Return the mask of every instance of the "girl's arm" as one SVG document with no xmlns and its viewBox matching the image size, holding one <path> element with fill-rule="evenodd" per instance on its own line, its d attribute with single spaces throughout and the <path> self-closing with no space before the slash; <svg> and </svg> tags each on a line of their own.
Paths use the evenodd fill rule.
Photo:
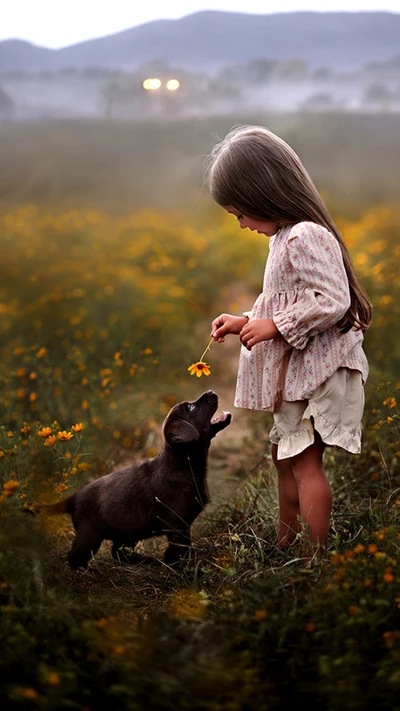
<svg viewBox="0 0 400 711">
<path fill-rule="evenodd" d="M 288 256 L 295 273 L 299 288 L 297 299 L 286 308 L 274 314 L 274 321 L 283 338 L 297 349 L 305 349 L 310 338 L 335 325 L 346 313 L 350 305 L 350 290 L 339 243 L 327 229 L 314 223 L 306 222 L 294 227 L 289 237 L 288 246 Z"/>
<path fill-rule="evenodd" d="M 232 334 L 239 335 L 243 327 L 249 320 L 248 316 L 236 316 L 229 314 L 223 313 L 213 320 L 211 336 L 214 340 L 221 343 L 225 341 L 225 335 Z"/>
</svg>

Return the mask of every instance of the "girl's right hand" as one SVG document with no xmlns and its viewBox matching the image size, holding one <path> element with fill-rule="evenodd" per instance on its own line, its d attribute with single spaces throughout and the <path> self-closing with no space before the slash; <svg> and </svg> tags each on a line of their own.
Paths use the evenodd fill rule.
<svg viewBox="0 0 400 711">
<path fill-rule="evenodd" d="M 238 335 L 241 331 L 243 327 L 249 320 L 247 316 L 236 316 L 229 314 L 223 313 L 213 320 L 212 325 L 212 331 L 210 335 L 214 340 L 220 343 L 224 342 L 225 338 L 225 335 L 232 334 Z"/>
</svg>

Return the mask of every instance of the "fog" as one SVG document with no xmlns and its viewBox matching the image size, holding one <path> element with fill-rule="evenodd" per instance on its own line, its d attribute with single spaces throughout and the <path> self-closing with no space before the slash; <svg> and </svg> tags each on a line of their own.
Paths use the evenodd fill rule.
<svg viewBox="0 0 400 711">
<path fill-rule="evenodd" d="M 303 60 L 268 61 L 264 60 L 253 61 L 246 65 L 229 65 L 214 73 L 191 73 L 169 67 L 163 62 L 150 63 L 132 72 L 88 68 L 80 71 L 72 68 L 59 71 L 34 74 L 23 72 L 0 73 L 0 119 L 11 121 L 36 120 L 42 118 L 75 118 L 136 120 L 148 117 L 183 117 L 231 114 L 242 110 L 280 112 L 319 111 L 368 112 L 400 112 L 400 57 L 388 62 L 371 64 L 356 72 L 337 73 L 327 68 L 311 70 Z M 143 80 L 150 76 L 158 76 L 162 86 L 156 91 L 144 91 Z M 167 91 L 166 81 L 176 77 L 181 84 L 176 91 Z"/>
</svg>

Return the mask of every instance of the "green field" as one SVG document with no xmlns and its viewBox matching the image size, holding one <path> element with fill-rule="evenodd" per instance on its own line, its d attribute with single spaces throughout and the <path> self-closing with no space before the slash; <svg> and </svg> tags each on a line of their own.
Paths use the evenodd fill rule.
<svg viewBox="0 0 400 711">
<path fill-rule="evenodd" d="M 320 710 L 400 709 L 400 579 L 399 575 L 400 445 L 397 398 L 400 385 L 399 306 L 400 209 L 398 205 L 400 128 L 396 115 L 302 115 L 294 116 L 242 116 L 131 124 L 75 122 L 0 125 L 0 317 L 1 354 L 0 505 L 1 536 L 0 573 L 1 704 L 4 709 L 157 710 L 233 711 L 287 709 L 294 701 L 312 703 Z M 212 376 L 194 379 L 186 370 L 208 346 L 211 319 L 222 311 L 241 312 L 260 291 L 268 245 L 262 236 L 239 230 L 235 220 L 213 205 L 202 184 L 202 165 L 214 142 L 236 123 L 262 123 L 286 138 L 302 157 L 346 239 L 358 273 L 373 302 L 374 318 L 364 342 L 371 369 L 366 391 L 363 453 L 357 457 L 328 449 L 324 459 L 335 497 L 328 559 L 305 571 L 301 566 L 299 540 L 290 559 L 282 560 L 274 544 L 277 509 L 275 476 L 269 455 L 269 415 L 233 411 L 233 424 L 211 444 L 209 474 L 213 500 L 196 523 L 193 556 L 181 571 L 162 566 L 116 566 L 105 543 L 86 572 L 71 573 L 64 560 L 73 535 L 68 518 L 46 519 L 26 512 L 37 501 L 53 501 L 125 462 L 157 453 L 162 422 L 171 405 L 212 388 L 220 395 L 220 409 L 232 409 L 238 343 L 214 344 L 207 354 Z M 166 542 L 149 541 L 143 549 L 160 559 Z"/>
</svg>

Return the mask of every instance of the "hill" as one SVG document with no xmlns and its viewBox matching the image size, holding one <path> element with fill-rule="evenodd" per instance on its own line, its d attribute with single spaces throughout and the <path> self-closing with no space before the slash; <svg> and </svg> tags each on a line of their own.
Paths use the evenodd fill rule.
<svg viewBox="0 0 400 711">
<path fill-rule="evenodd" d="M 386 61 L 399 53 L 400 14 L 385 12 L 362 12 L 356 13 L 334 12 L 301 12 L 254 15 L 216 11 L 201 11 L 176 20 L 157 20 L 112 35 L 83 42 L 56 50 L 36 46 L 20 40 L 0 41 L 0 73 L 20 71 L 33 72 L 49 72 L 67 68 L 81 69 L 91 67 L 128 70 L 135 69 L 143 63 L 161 59 L 170 65 L 188 70 L 214 71 L 229 63 L 244 63 L 257 59 L 283 60 L 293 58 L 301 58 L 314 68 L 323 66 L 332 67 L 338 70 L 357 70 L 367 62 Z"/>
</svg>

